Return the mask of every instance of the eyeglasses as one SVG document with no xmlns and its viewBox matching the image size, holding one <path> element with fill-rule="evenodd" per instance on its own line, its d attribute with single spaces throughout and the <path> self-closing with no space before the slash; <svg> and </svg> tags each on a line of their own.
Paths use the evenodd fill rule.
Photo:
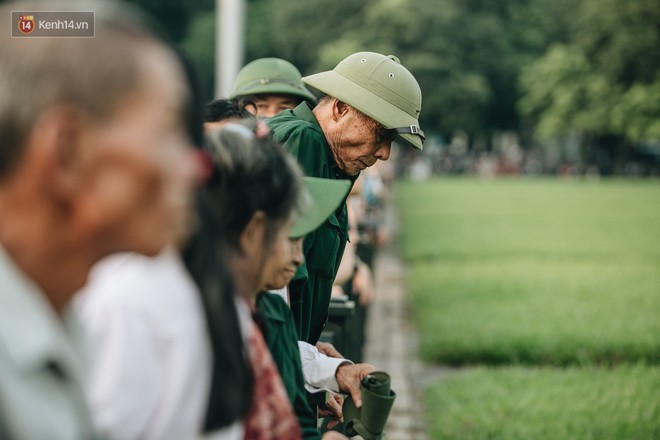
<svg viewBox="0 0 660 440">
<path fill-rule="evenodd" d="M 376 130 L 376 141 L 378 144 L 387 142 L 388 144 L 394 141 L 398 134 L 395 129 L 387 129 L 380 124 L 377 124 Z"/>
</svg>

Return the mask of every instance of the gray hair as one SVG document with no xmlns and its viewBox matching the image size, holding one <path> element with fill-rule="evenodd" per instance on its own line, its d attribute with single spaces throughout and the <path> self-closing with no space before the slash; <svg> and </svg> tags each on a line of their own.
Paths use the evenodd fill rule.
<svg viewBox="0 0 660 440">
<path fill-rule="evenodd" d="M 40 115 L 50 107 L 60 104 L 71 104 L 98 120 L 110 115 L 128 94 L 136 90 L 143 79 L 140 74 L 140 54 L 150 42 L 153 46 L 158 40 L 145 29 L 145 24 L 138 18 L 139 12 L 124 4 L 105 1 L 63 1 L 53 2 L 31 1 L 17 1 L 0 6 L 0 103 L 0 179 L 8 175 L 22 155 L 24 145 L 32 127 Z M 95 36 L 91 38 L 11 38 L 10 26 L 15 25 L 8 19 L 13 11 L 65 10 L 95 11 Z"/>
</svg>

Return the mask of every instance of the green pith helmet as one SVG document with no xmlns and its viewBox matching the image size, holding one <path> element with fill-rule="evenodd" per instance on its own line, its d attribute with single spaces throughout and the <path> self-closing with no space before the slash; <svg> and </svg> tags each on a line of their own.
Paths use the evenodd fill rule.
<svg viewBox="0 0 660 440">
<path fill-rule="evenodd" d="M 303 179 L 303 190 L 301 195 L 300 212 L 296 218 L 288 238 L 296 239 L 301 237 L 316 229 L 319 226 L 329 217 L 331 213 L 337 209 L 346 198 L 351 186 L 350 180 L 336 179 L 328 179 L 305 176 Z"/>
<path fill-rule="evenodd" d="M 301 98 L 306 101 L 314 104 L 318 101 L 313 94 L 307 90 L 301 80 L 301 74 L 295 66 L 287 61 L 276 58 L 262 58 L 253 61 L 244 66 L 239 72 L 236 78 L 233 89 L 228 97 L 232 98 L 243 96 L 262 94 L 276 94 L 293 95 Z"/>
<path fill-rule="evenodd" d="M 422 150 L 425 137 L 418 121 L 421 110 L 422 98 L 421 90 L 414 76 L 392 55 L 387 56 L 371 52 L 360 52 L 351 55 L 344 59 L 332 70 L 308 76 L 301 79 L 304 83 L 353 107 L 381 124 L 388 129 L 395 129 L 401 137 L 415 148 Z"/>
</svg>

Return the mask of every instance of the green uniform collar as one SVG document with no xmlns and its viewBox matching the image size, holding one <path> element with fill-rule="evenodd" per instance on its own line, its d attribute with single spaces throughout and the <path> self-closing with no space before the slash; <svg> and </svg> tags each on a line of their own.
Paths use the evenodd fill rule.
<svg viewBox="0 0 660 440">
<path fill-rule="evenodd" d="M 303 102 L 292 110 L 292 114 L 298 118 L 317 126 L 320 132 L 323 133 L 319 123 L 312 111 L 312 109 L 308 102 Z M 337 165 L 329 145 L 326 139 L 325 143 L 327 160 L 332 173 L 335 178 L 349 179 L 354 183 L 359 175 L 351 176 L 346 175 Z"/>
<path fill-rule="evenodd" d="M 318 126 L 320 131 L 320 125 L 314 115 L 311 106 L 307 102 L 303 102 L 300 104 L 292 110 L 291 110 L 294 115 L 298 118 Z"/>
</svg>

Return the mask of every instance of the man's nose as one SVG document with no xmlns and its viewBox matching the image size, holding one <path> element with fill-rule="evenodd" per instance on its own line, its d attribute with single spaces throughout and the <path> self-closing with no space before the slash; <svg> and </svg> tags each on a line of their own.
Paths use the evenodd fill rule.
<svg viewBox="0 0 660 440">
<path fill-rule="evenodd" d="M 386 141 L 381 144 L 378 148 L 374 154 L 375 157 L 380 160 L 385 161 L 389 159 L 391 150 L 391 143 L 390 141 Z"/>
</svg>

